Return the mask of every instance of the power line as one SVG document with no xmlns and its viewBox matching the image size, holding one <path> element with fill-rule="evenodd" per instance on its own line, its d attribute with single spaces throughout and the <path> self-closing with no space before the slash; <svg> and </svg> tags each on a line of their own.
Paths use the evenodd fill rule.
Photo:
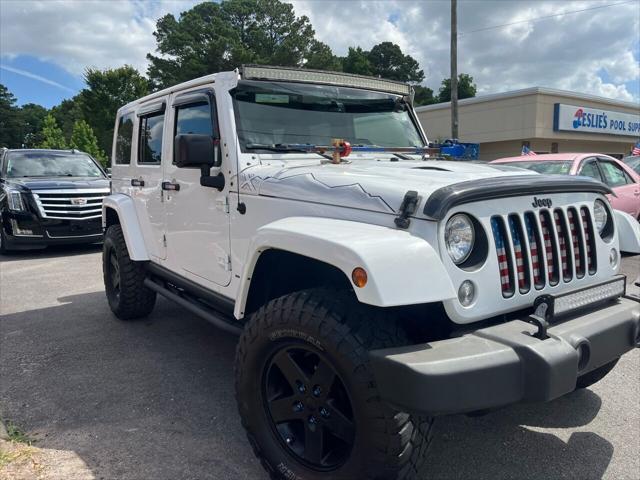
<svg viewBox="0 0 640 480">
<path fill-rule="evenodd" d="M 495 25 L 460 33 L 457 35 L 461 36 L 473 33 L 515 25 L 517 24 L 533 22 L 546 19 L 558 17 L 571 14 L 579 13 L 592 10 L 633 3 L 636 3 L 637 0 L 629 0 L 627 1 L 593 7 L 550 15 L 538 17 L 530 19 L 512 22 L 504 24 Z"/>
</svg>

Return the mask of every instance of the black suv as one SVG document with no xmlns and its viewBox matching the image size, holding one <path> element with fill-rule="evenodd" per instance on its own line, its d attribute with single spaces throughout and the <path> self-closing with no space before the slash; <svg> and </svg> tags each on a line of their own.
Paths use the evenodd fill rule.
<svg viewBox="0 0 640 480">
<path fill-rule="evenodd" d="M 101 217 L 102 199 L 110 192 L 109 179 L 97 161 L 87 154 L 76 150 L 4 149 L 0 151 L 0 253 L 15 249 L 43 248 L 48 245 L 71 243 L 94 243 L 102 240 Z"/>
</svg>

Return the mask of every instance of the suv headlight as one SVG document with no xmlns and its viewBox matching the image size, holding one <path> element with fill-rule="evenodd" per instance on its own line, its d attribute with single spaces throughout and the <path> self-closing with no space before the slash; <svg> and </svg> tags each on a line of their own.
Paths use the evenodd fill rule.
<svg viewBox="0 0 640 480">
<path fill-rule="evenodd" d="M 607 209 L 603 201 L 597 198 L 594 203 L 594 221 L 600 235 L 602 235 L 607 224 L 609 214 Z"/>
<path fill-rule="evenodd" d="M 20 191 L 14 190 L 7 190 L 7 198 L 9 209 L 13 211 L 24 211 L 26 210 L 22 195 Z"/>
<path fill-rule="evenodd" d="M 445 228 L 445 241 L 447 252 L 454 263 L 458 265 L 464 262 L 469 256 L 473 248 L 475 237 L 475 233 L 472 221 L 466 214 L 455 214 L 447 222 Z"/>
</svg>

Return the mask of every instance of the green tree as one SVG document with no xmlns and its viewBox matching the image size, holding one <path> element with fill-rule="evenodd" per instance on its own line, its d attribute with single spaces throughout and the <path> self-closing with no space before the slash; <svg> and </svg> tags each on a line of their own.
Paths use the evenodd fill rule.
<svg viewBox="0 0 640 480">
<path fill-rule="evenodd" d="M 38 148 L 53 149 L 67 149 L 67 144 L 61 130 L 57 125 L 55 118 L 49 113 L 45 118 L 43 123 L 42 138 L 41 143 L 37 146 Z"/>
<path fill-rule="evenodd" d="M 342 71 L 342 61 L 336 56 L 335 56 L 329 46 L 322 42 L 315 40 L 313 40 L 306 57 L 306 61 L 304 65 L 305 68 L 326 70 L 335 71 Z"/>
<path fill-rule="evenodd" d="M 77 95 L 72 98 L 63 100 L 59 105 L 55 106 L 51 109 L 51 114 L 53 115 L 67 140 L 70 140 L 75 123 L 79 120 L 84 119 L 79 95 Z"/>
<path fill-rule="evenodd" d="M 139 74 L 135 68 L 127 65 L 119 68 L 102 70 L 94 69 L 87 69 L 84 76 L 87 87 L 78 94 L 77 99 L 82 116 L 92 128 L 97 138 L 99 149 L 105 152 L 111 152 L 114 124 L 117 110 L 124 105 L 147 94 L 148 90 L 147 80 Z"/>
<path fill-rule="evenodd" d="M 433 96 L 433 91 L 431 88 L 422 86 L 417 84 L 414 88 L 415 92 L 414 101 L 414 106 L 427 105 L 437 103 L 437 99 Z"/>
<path fill-rule="evenodd" d="M 253 63 L 301 67 L 312 58 L 315 65 L 320 62 L 318 55 L 325 55 L 327 51 L 314 41 L 315 32 L 306 16 L 296 17 L 292 5 L 278 0 L 229 0 L 218 3 L 208 2 L 199 4 L 175 18 L 171 13 L 157 20 L 155 35 L 159 56 L 147 54 L 150 64 L 147 72 L 152 88 L 157 89 L 173 85 L 203 75 L 232 69 L 243 63 Z"/>
<path fill-rule="evenodd" d="M 458 98 L 461 99 L 474 97 L 476 96 L 477 88 L 473 81 L 473 76 L 463 73 L 461 73 L 458 77 Z M 444 78 L 439 89 L 438 99 L 439 103 L 451 101 L 451 82 L 450 78 Z"/>
<path fill-rule="evenodd" d="M 16 105 L 16 101 L 15 97 L 4 85 L 0 84 L 0 146 L 11 148 L 17 148 L 21 147 L 22 137 L 20 130 L 19 111 Z"/>
<path fill-rule="evenodd" d="M 93 157 L 101 162 L 103 166 L 107 167 L 107 155 L 99 148 L 96 136 L 88 123 L 84 120 L 80 120 L 75 123 L 71 137 L 70 144 L 71 148 L 79 150 L 89 154 Z"/>
<path fill-rule="evenodd" d="M 372 66 L 374 75 L 384 78 L 406 82 L 420 83 L 425 79 L 424 71 L 419 68 L 419 64 L 412 56 L 403 54 L 399 46 L 390 42 L 383 42 L 374 46 L 368 54 L 368 59 Z"/>
<path fill-rule="evenodd" d="M 48 113 L 47 109 L 39 105 L 32 103 L 23 105 L 19 110 L 18 117 L 20 122 L 22 142 L 25 148 L 33 148 L 42 141 L 42 131 L 44 123 L 44 120 Z"/>
<path fill-rule="evenodd" d="M 342 59 L 343 68 L 344 72 L 362 75 L 368 75 L 370 76 L 374 74 L 374 70 L 368 56 L 368 52 L 359 47 L 349 47 L 347 56 Z"/>
</svg>

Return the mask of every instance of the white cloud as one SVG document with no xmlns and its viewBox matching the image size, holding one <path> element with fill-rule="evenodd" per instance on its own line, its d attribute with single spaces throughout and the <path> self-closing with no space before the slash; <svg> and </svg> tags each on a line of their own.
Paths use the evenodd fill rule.
<svg viewBox="0 0 640 480">
<path fill-rule="evenodd" d="M 152 35 L 157 18 L 170 11 L 180 11 L 190 7 L 195 1 L 161 1 L 157 2 L 98 0 L 68 1 L 45 0 L 24 0 L 20 1 L 1 1 L 0 52 L 3 56 L 31 55 L 43 60 L 54 62 L 73 74 L 81 74 L 86 67 L 108 68 L 129 64 L 144 72 L 147 65 L 146 54 L 155 50 L 155 39 Z"/>
<path fill-rule="evenodd" d="M 627 87 L 640 81 L 638 58 L 638 40 L 640 36 L 640 6 L 635 1 L 604 8 L 592 8 L 620 2 L 610 0 L 556 1 L 459 0 L 458 6 L 459 32 L 459 71 L 473 75 L 481 94 L 533 86 L 555 87 L 627 100 L 638 100 L 637 89 L 632 94 Z M 198 0 L 166 0 L 154 1 L 132 0 L 110 1 L 0 0 L 1 19 L 0 48 L 3 56 L 26 54 L 54 62 L 76 75 L 89 65 L 101 68 L 130 64 L 143 72 L 147 70 L 146 54 L 155 50 L 155 21 L 167 12 L 178 13 L 191 7 Z M 349 46 L 360 46 L 367 49 L 382 41 L 392 41 L 417 59 L 427 75 L 426 84 L 437 92 L 440 82 L 449 73 L 449 1 L 385 0 L 334 1 L 292 0 L 297 14 L 309 16 L 319 39 L 330 45 L 336 54 L 345 55 Z M 482 29 L 502 24 L 511 24 L 502 28 Z"/>
</svg>

